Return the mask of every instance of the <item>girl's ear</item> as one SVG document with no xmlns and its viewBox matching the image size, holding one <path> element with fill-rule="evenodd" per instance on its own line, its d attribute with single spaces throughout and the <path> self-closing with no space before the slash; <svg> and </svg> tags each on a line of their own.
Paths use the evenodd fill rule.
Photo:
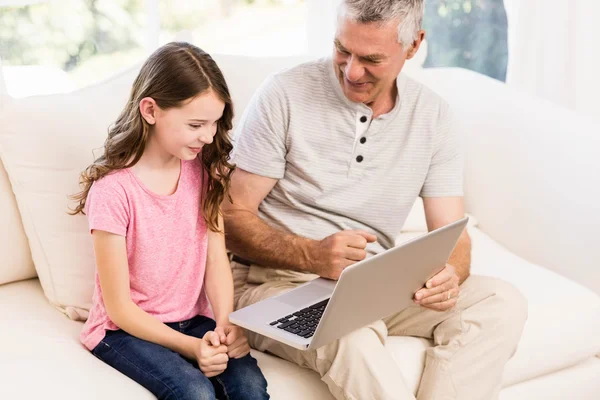
<svg viewBox="0 0 600 400">
<path fill-rule="evenodd" d="M 156 114 L 158 106 L 153 98 L 149 97 L 145 97 L 140 101 L 139 108 L 141 114 L 144 119 L 150 125 L 154 125 L 156 122 Z"/>
</svg>

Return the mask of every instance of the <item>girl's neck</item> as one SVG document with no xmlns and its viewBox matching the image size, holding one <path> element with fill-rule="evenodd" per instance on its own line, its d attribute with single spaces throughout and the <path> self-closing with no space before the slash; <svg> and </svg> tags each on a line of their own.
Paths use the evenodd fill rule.
<svg viewBox="0 0 600 400">
<path fill-rule="evenodd" d="M 152 138 L 147 143 L 143 154 L 138 163 L 132 167 L 133 172 L 136 176 L 148 190 L 155 194 L 163 196 L 169 196 L 174 194 L 177 190 L 181 172 L 181 160 L 164 151 Z"/>
<path fill-rule="evenodd" d="M 181 161 L 180 159 L 167 152 L 156 142 L 155 137 L 151 135 L 147 143 L 142 156 L 137 164 L 142 167 L 155 170 L 156 169 L 164 170 L 165 169 L 174 169 L 179 168 Z"/>
</svg>

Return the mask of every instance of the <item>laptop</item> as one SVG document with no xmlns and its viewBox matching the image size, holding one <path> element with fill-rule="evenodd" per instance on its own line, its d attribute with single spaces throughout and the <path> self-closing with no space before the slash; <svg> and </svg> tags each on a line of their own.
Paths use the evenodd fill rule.
<svg viewBox="0 0 600 400">
<path fill-rule="evenodd" d="M 287 292 L 261 301 L 231 313 L 229 319 L 231 323 L 301 350 L 314 349 L 326 345 L 355 330 L 413 305 L 413 295 L 432 277 L 443 269 L 468 221 L 467 217 L 406 242 L 398 246 L 347 267 L 336 281 L 318 278 Z"/>
</svg>

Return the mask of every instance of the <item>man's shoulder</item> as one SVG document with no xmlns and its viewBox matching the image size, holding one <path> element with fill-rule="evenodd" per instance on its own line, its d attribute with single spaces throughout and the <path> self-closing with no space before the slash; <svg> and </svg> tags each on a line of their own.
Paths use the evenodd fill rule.
<svg viewBox="0 0 600 400">
<path fill-rule="evenodd" d="M 304 76 L 318 76 L 322 79 L 324 78 L 323 74 L 325 66 L 331 64 L 331 60 L 327 58 L 322 58 L 318 59 L 310 60 L 282 70 L 273 75 L 277 77 L 282 81 L 288 81 L 292 79 Z"/>
<path fill-rule="evenodd" d="M 411 77 L 404 73 L 401 73 L 402 84 L 404 85 L 404 90 L 400 90 L 403 96 L 402 101 L 406 103 L 411 104 L 420 109 L 426 108 L 432 110 L 445 110 L 449 108 L 448 102 L 440 95 L 428 86 L 416 79 Z"/>
<path fill-rule="evenodd" d="M 272 75 L 270 79 L 271 83 L 280 89 L 286 92 L 293 91 L 304 91 L 312 85 L 322 86 L 327 78 L 326 70 L 329 60 L 325 58 L 321 59 L 311 60 L 280 71 Z"/>
</svg>

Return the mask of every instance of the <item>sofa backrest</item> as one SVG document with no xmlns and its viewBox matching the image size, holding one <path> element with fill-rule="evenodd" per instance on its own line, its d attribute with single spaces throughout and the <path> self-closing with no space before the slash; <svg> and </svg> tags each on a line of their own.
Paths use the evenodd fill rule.
<svg viewBox="0 0 600 400">
<path fill-rule="evenodd" d="M 94 280 L 94 267 L 93 250 L 85 216 L 67 216 L 68 206 L 74 206 L 67 198 L 78 191 L 78 174 L 97 157 L 106 136 L 107 127 L 113 122 L 126 101 L 132 83 L 139 69 L 138 65 L 99 84 L 70 93 L 15 99 L 6 103 L 0 114 L 0 154 L 10 175 L 20 214 L 30 246 L 36 270 L 45 293 L 51 303 L 74 319 L 85 319 L 91 303 Z M 257 88 L 267 76 L 282 69 L 307 61 L 307 57 L 258 58 L 222 55 L 213 55 L 227 79 L 235 106 L 235 124 Z M 406 223 L 405 230 L 422 231 L 426 229 L 422 208 L 418 202 Z M 19 222 L 12 195 L 8 190 L 0 190 L 1 195 L 13 199 L 10 215 Z M 15 236 L 12 232 L 5 235 Z"/>
<path fill-rule="evenodd" d="M 34 277 L 36 275 L 28 243 L 18 210 L 17 205 L 8 176 L 1 159 L 0 160 L 0 285 L 11 282 Z M 7 94 L 0 61 L 0 115 L 10 99 Z M 4 128 L 0 125 L 0 131 Z"/>
<path fill-rule="evenodd" d="M 600 248 L 598 244 L 600 221 L 600 121 L 584 117 L 550 102 L 521 92 L 493 79 L 463 69 L 428 69 L 423 71 L 421 79 L 447 100 L 460 122 L 466 145 L 465 195 L 467 210 L 477 217 L 480 228 L 511 251 L 530 261 L 555 271 L 600 293 Z"/>
</svg>

